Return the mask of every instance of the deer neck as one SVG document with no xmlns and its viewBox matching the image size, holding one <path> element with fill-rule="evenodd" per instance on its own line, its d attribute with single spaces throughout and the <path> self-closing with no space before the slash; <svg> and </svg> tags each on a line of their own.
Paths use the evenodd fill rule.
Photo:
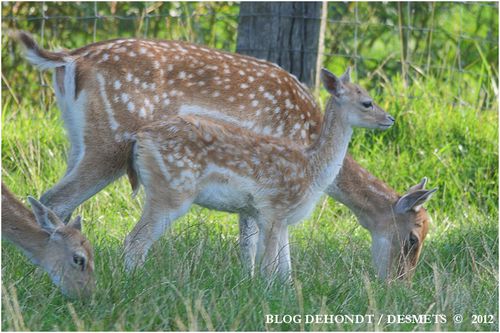
<svg viewBox="0 0 500 333">
<path fill-rule="evenodd" d="M 338 173 L 340 169 L 350 141 L 352 136 L 352 127 L 347 120 L 347 115 L 343 111 L 340 104 L 332 97 L 328 103 L 318 139 L 307 149 L 307 156 L 310 162 L 308 171 L 311 176 L 314 188 L 322 191 L 331 183 Z"/>
<path fill-rule="evenodd" d="M 385 224 L 394 219 L 392 206 L 397 202 L 399 196 L 394 190 L 390 188 L 354 161 L 351 156 L 346 155 L 341 170 L 333 183 L 328 188 L 326 192 L 336 200 L 349 207 L 355 214 L 360 222 L 360 224 L 372 232 L 386 228 Z"/>
<path fill-rule="evenodd" d="M 2 209 L 2 236 L 10 241 L 21 249 L 30 259 L 35 264 L 40 264 L 44 255 L 44 251 L 49 237 L 48 233 L 44 231 L 34 223 L 35 219 L 33 213 L 26 211 L 12 211 L 6 207 Z M 4 210 L 9 210 L 9 214 L 5 214 Z"/>
</svg>

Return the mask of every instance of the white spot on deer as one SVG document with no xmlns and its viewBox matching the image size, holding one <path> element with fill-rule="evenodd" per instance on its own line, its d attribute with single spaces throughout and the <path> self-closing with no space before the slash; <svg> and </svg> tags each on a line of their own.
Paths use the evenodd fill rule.
<svg viewBox="0 0 500 333">
<path fill-rule="evenodd" d="M 109 55 L 106 53 L 104 53 L 102 59 L 102 61 L 107 61 L 109 59 Z"/>
<path fill-rule="evenodd" d="M 301 134 L 301 138 L 304 139 L 306 138 L 306 132 L 303 128 L 300 132 Z"/>
<path fill-rule="evenodd" d="M 186 77 L 186 73 L 184 71 L 180 71 L 182 72 L 179 72 L 178 77 L 180 79 L 185 79 Z"/>
<path fill-rule="evenodd" d="M 244 83 L 243 83 L 239 86 L 243 89 L 247 89 L 249 86 L 248 84 Z"/>
<path fill-rule="evenodd" d="M 167 71 L 172 71 L 173 69 L 173 64 L 168 64 L 167 67 Z"/>
<path fill-rule="evenodd" d="M 265 126 L 262 130 L 262 134 L 265 135 L 269 135 L 271 134 L 272 128 L 269 126 Z"/>
<path fill-rule="evenodd" d="M 275 114 L 279 114 L 281 111 L 282 110 L 278 107 L 276 107 L 274 111 Z"/>
<path fill-rule="evenodd" d="M 258 90 L 259 92 L 263 92 L 265 90 L 263 86 L 259 86 Z"/>
<path fill-rule="evenodd" d="M 253 93 L 252 93 L 248 95 L 249 100 L 250 99 L 254 99 L 255 98 L 255 94 Z"/>
<path fill-rule="evenodd" d="M 146 116 L 146 109 L 145 111 L 144 107 L 141 107 L 139 111 L 139 116 L 143 118 Z"/>
<path fill-rule="evenodd" d="M 246 75 L 244 71 L 243 70 L 239 70 L 238 73 L 242 76 Z"/>
<path fill-rule="evenodd" d="M 282 121 L 280 121 L 279 125 L 276 129 L 276 133 L 280 136 L 282 136 L 284 131 L 284 122 Z"/>
<path fill-rule="evenodd" d="M 145 54 L 146 52 L 146 48 L 142 47 L 139 49 L 139 53 L 141 54 Z"/>
<path fill-rule="evenodd" d="M 265 98 L 272 101 L 273 100 L 276 98 L 271 94 L 268 92 L 264 92 L 263 97 L 264 95 L 264 99 Z"/>
<path fill-rule="evenodd" d="M 174 82 L 175 81 L 171 79 L 167 81 L 168 86 L 169 85 L 172 85 Z"/>
<path fill-rule="evenodd" d="M 125 93 L 122 93 L 121 95 L 121 99 L 124 104 L 128 102 L 129 100 L 129 95 Z"/>
<path fill-rule="evenodd" d="M 223 70 L 223 73 L 227 75 L 231 74 L 231 71 L 230 70 L 226 68 L 226 69 Z"/>
<path fill-rule="evenodd" d="M 224 86 L 225 91 L 226 90 L 229 90 L 231 87 L 231 85 L 228 85 Z"/>
<path fill-rule="evenodd" d="M 259 101 L 257 100 L 253 100 L 251 104 L 254 108 L 255 107 L 259 104 Z"/>
<path fill-rule="evenodd" d="M 133 102 L 129 102 L 127 105 L 127 109 L 131 112 L 134 112 L 135 110 L 135 106 Z"/>
<path fill-rule="evenodd" d="M 159 61 L 155 61 L 154 60 L 153 65 L 155 69 L 159 69 L 160 67 L 160 62 Z"/>
<path fill-rule="evenodd" d="M 159 103 L 160 99 L 161 98 L 157 95 L 156 94 L 153 98 L 155 102 L 155 103 Z"/>
<path fill-rule="evenodd" d="M 120 59 L 121 58 L 117 55 L 114 55 L 113 58 L 114 61 L 119 61 Z"/>
<path fill-rule="evenodd" d="M 299 123 L 295 123 L 293 127 L 293 129 L 298 130 L 300 127 L 301 129 L 301 124 Z"/>
<path fill-rule="evenodd" d="M 148 83 L 147 82 L 143 82 L 142 84 L 142 88 L 146 90 L 148 87 Z"/>
<path fill-rule="evenodd" d="M 219 97 L 220 96 L 220 92 L 219 91 L 215 91 L 212 96 L 215 97 Z"/>
<path fill-rule="evenodd" d="M 204 69 L 198 69 L 197 72 L 197 74 L 201 76 L 202 75 L 206 72 L 205 71 Z"/>
<path fill-rule="evenodd" d="M 163 103 L 166 107 L 167 106 L 170 104 L 170 100 L 167 98 L 166 97 L 163 101 Z"/>
<path fill-rule="evenodd" d="M 203 81 L 199 81 L 198 83 L 198 87 L 199 85 L 200 87 L 205 85 L 205 82 Z"/>
<path fill-rule="evenodd" d="M 260 109 L 258 109 L 255 114 L 257 115 L 255 116 L 260 116 L 262 110 Z"/>
<path fill-rule="evenodd" d="M 234 96 L 230 96 L 229 98 L 228 96 L 228 101 L 230 102 L 234 102 L 236 98 Z"/>
<path fill-rule="evenodd" d="M 121 87 L 121 82 L 119 80 L 115 80 L 113 85 L 115 90 L 119 90 Z"/>
<path fill-rule="evenodd" d="M 132 51 L 130 52 L 129 53 L 130 58 L 131 57 L 135 57 L 136 55 L 136 53 Z"/>
<path fill-rule="evenodd" d="M 130 82 L 133 80 L 133 75 L 131 73 L 127 73 L 126 78 L 127 81 Z"/>
<path fill-rule="evenodd" d="M 249 76 L 248 79 L 249 82 L 251 82 L 255 81 L 255 78 L 251 76 Z"/>
<path fill-rule="evenodd" d="M 110 103 L 107 96 L 105 86 L 106 83 L 104 78 L 102 74 L 98 73 L 97 74 L 96 76 L 98 81 L 100 90 L 100 94 L 102 98 L 104 104 L 105 110 L 108 115 L 108 120 L 111 128 L 114 132 L 119 126 L 119 125 L 114 116 L 114 114 Z"/>
<path fill-rule="evenodd" d="M 137 86 L 140 82 L 140 81 L 136 76 L 134 79 L 134 82 Z"/>
</svg>

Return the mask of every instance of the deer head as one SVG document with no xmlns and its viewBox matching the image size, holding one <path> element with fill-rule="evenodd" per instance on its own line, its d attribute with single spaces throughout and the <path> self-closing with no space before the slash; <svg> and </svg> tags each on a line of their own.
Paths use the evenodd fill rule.
<svg viewBox="0 0 500 333">
<path fill-rule="evenodd" d="M 430 219 L 423 205 L 424 203 L 428 201 L 437 190 L 437 188 L 429 190 L 424 189 L 427 179 L 424 177 L 420 183 L 410 188 L 405 195 L 401 196 L 394 205 L 393 210 L 393 216 L 387 218 L 388 222 L 385 224 L 380 224 L 372 230 L 372 251 L 373 259 L 377 274 L 380 278 L 389 280 L 395 278 L 408 280 L 412 277 L 420 255 L 423 243 L 427 234 Z"/>
<path fill-rule="evenodd" d="M 321 74 L 322 81 L 326 89 L 332 96 L 330 100 L 344 108 L 347 112 L 348 121 L 352 126 L 357 127 L 383 129 L 387 129 L 392 126 L 394 122 L 394 118 L 388 114 L 374 102 L 366 90 L 358 85 L 351 82 L 350 66 L 340 78 L 335 75 L 323 67 Z"/>
<path fill-rule="evenodd" d="M 66 225 L 48 208 L 32 197 L 27 197 L 30 203 L 37 223 L 45 233 L 44 241 L 45 245 L 41 248 L 43 253 L 37 254 L 38 262 L 49 274 L 54 284 L 60 287 L 64 294 L 71 297 L 84 297 L 90 295 L 93 290 L 95 285 L 94 274 L 93 252 L 89 242 L 81 233 L 82 223 L 79 216 Z"/>
</svg>

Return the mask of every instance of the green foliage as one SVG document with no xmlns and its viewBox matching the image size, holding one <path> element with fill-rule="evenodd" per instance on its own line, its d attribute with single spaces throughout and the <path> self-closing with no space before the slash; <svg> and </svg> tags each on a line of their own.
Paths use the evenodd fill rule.
<svg viewBox="0 0 500 333">
<path fill-rule="evenodd" d="M 424 70 L 409 69 L 406 77 L 401 74 L 398 11 L 402 11 L 404 20 L 408 20 L 406 3 L 399 9 L 398 4 L 330 3 L 329 20 L 351 21 L 358 5 L 358 63 L 359 82 L 370 89 L 377 102 L 397 119 L 394 128 L 384 133 L 356 130 L 349 150 L 361 164 L 401 193 L 427 175 L 431 186 L 439 186 L 439 190 L 427 206 L 433 221 L 412 286 L 397 282 L 387 285 L 376 280 L 371 265 L 369 235 L 356 221 L 351 212 L 328 198 L 321 202 L 312 217 L 291 231 L 294 286 L 269 286 L 259 279 L 248 279 L 242 271 L 239 257 L 236 216 L 196 207 L 153 247 L 144 269 L 131 276 L 123 272 L 122 242 L 140 215 L 142 198 L 130 199 L 130 186 L 124 178 L 116 182 L 82 205 L 76 213 L 84 215 L 84 229 L 95 249 L 98 287 L 95 297 L 87 303 L 66 300 L 43 272 L 36 270 L 20 252 L 8 243 L 2 243 L 2 330 L 11 330 L 345 330 L 441 330 L 498 331 L 498 119 L 496 95 L 498 45 L 462 38 L 460 49 L 462 68 L 472 73 L 457 72 L 457 37 L 459 33 L 479 39 L 498 39 L 498 12 L 489 5 L 411 3 L 411 26 L 434 28 L 432 40 L 426 31 L 412 30 L 408 43 L 410 50 L 423 52 L 410 54 L 411 62 Z M 44 47 L 79 47 L 95 39 L 99 40 L 121 36 L 143 36 L 189 40 L 228 50 L 235 49 L 238 6 L 232 3 L 129 3 L 125 2 L 95 3 L 102 19 L 94 20 L 94 3 L 46 3 L 45 15 L 53 18 L 41 21 L 41 3 L 2 3 L 2 17 L 17 17 L 16 21 L 4 19 L 4 25 L 29 30 L 38 37 L 44 23 Z M 48 74 L 40 74 L 23 60 L 8 38 L 2 38 L 2 180 L 21 198 L 31 195 L 38 197 L 64 174 L 67 142 Z M 265 324 L 265 314 L 427 314 L 446 314 L 449 322 L 441 324 L 333 324 L 329 325 Z M 329 24 L 326 42 L 327 53 L 352 54 L 353 27 L 345 24 L 341 30 Z M 341 57 L 326 57 L 325 64 L 339 74 L 349 59 Z M 472 314 L 494 314 L 494 324 L 472 324 Z M 464 323 L 455 324 L 451 319 L 454 314 L 464 314 Z"/>
</svg>

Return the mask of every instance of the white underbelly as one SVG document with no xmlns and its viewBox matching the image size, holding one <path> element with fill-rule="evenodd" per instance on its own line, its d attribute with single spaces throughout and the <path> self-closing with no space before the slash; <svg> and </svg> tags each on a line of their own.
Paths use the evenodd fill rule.
<svg viewBox="0 0 500 333">
<path fill-rule="evenodd" d="M 249 192 L 231 184 L 226 184 L 212 183 L 214 184 L 209 184 L 202 189 L 195 199 L 195 203 L 206 208 L 233 213 L 239 213 L 244 211 L 253 210 L 253 197 Z"/>
</svg>

